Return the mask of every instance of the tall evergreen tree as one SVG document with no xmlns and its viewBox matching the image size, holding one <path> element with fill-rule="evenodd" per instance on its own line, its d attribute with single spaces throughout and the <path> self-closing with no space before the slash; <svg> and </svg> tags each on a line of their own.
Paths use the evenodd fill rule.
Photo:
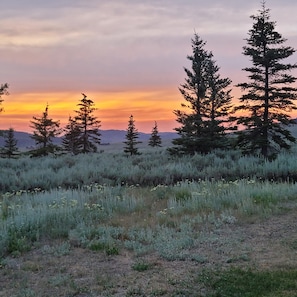
<svg viewBox="0 0 297 297">
<path fill-rule="evenodd" d="M 281 148 L 290 149 L 290 143 L 295 142 L 295 139 L 286 127 L 295 122 L 290 118 L 289 113 L 296 108 L 293 101 L 297 99 L 296 93 L 297 89 L 290 85 L 296 81 L 296 77 L 292 76 L 289 71 L 297 67 L 296 64 L 285 63 L 283 60 L 291 56 L 296 51 L 291 47 L 283 45 L 286 40 L 275 29 L 275 22 L 270 21 L 270 10 L 265 8 L 265 3 L 263 0 L 262 8 L 257 15 L 252 15 L 251 17 L 254 23 L 247 39 L 247 46 L 243 46 L 243 54 L 251 58 L 253 66 L 242 69 L 249 73 L 247 78 L 251 81 L 237 84 L 243 91 L 247 91 L 239 100 L 243 103 L 235 109 L 241 111 L 244 115 L 238 118 L 238 124 L 242 125 L 246 128 L 238 134 L 238 144 L 245 153 L 259 153 L 268 158 L 275 156 Z"/>
<path fill-rule="evenodd" d="M 226 133 L 227 127 L 223 125 L 231 111 L 231 101 L 230 90 L 225 90 L 231 83 L 230 79 L 226 78 L 222 79 L 219 74 L 219 68 L 213 59 L 213 54 L 204 49 L 206 43 L 196 33 L 192 41 L 192 47 L 193 55 L 186 57 L 191 61 L 192 67 L 191 71 L 185 67 L 186 76 L 185 82 L 179 89 L 186 102 L 182 104 L 183 110 L 175 110 L 174 113 L 177 118 L 177 122 L 182 125 L 175 129 L 180 137 L 171 142 L 176 146 L 170 149 L 170 153 L 188 154 L 192 154 L 196 152 L 207 153 L 216 148 L 226 146 Z"/>
<path fill-rule="evenodd" d="M 3 95 L 8 95 L 9 93 L 8 94 L 8 89 L 9 85 L 6 83 L 2 84 L 0 86 L 0 112 L 4 111 L 3 110 L 3 107 L 2 109 L 1 105 L 4 100 L 2 98 Z"/>
<path fill-rule="evenodd" d="M 150 137 L 149 140 L 148 145 L 152 147 L 161 147 L 161 145 L 162 141 L 160 136 L 159 133 L 157 123 L 155 120 L 155 124 L 153 128 L 152 127 L 152 132 Z"/>
<path fill-rule="evenodd" d="M 4 155 L 8 156 L 8 158 L 11 158 L 13 156 L 18 152 L 17 141 L 14 134 L 14 129 L 12 128 L 10 128 L 4 135 L 5 140 L 4 149 L 3 151 Z"/>
<path fill-rule="evenodd" d="M 66 126 L 64 130 L 65 134 L 62 140 L 62 145 L 64 149 L 65 150 L 75 155 L 79 153 L 79 141 L 81 134 L 81 130 L 74 119 L 70 116 L 69 117 L 68 123 Z"/>
<path fill-rule="evenodd" d="M 32 126 L 29 126 L 34 129 L 33 134 L 31 137 L 39 147 L 37 151 L 33 154 L 37 156 L 40 155 L 46 155 L 49 153 L 53 152 L 57 146 L 53 144 L 53 139 L 61 134 L 60 124 L 59 121 L 54 121 L 53 119 L 49 118 L 48 111 L 48 105 L 47 105 L 43 114 L 40 118 L 33 116 L 33 121 L 31 121 Z"/>
<path fill-rule="evenodd" d="M 136 155 L 140 154 L 138 151 L 137 144 L 142 143 L 141 141 L 137 141 L 138 137 L 139 139 L 139 135 L 138 131 L 135 126 L 135 122 L 133 118 L 133 115 L 131 115 L 129 119 L 127 131 L 125 138 L 126 138 L 126 141 L 123 142 L 127 145 L 124 148 L 124 152 L 129 154 L 132 155 Z"/>
<path fill-rule="evenodd" d="M 204 147 L 202 152 L 208 152 L 213 149 L 219 148 L 223 149 L 228 147 L 228 138 L 226 132 L 236 130 L 237 128 L 234 124 L 234 117 L 231 116 L 233 107 L 231 102 L 232 100 L 230 85 L 232 81 L 228 78 L 221 78 L 219 71 L 220 69 L 212 59 L 210 59 L 208 64 L 207 73 L 208 71 L 206 96 L 204 102 L 203 128 L 204 140 Z"/>
<path fill-rule="evenodd" d="M 75 124 L 78 126 L 75 128 L 80 130 L 80 135 L 77 140 L 77 151 L 81 153 L 96 152 L 97 150 L 97 144 L 100 144 L 101 139 L 100 138 L 101 134 L 99 130 L 101 123 L 94 114 L 95 110 L 98 110 L 94 107 L 94 103 L 92 100 L 88 99 L 86 95 L 82 93 L 83 97 L 78 105 L 80 109 L 76 111 Z"/>
</svg>

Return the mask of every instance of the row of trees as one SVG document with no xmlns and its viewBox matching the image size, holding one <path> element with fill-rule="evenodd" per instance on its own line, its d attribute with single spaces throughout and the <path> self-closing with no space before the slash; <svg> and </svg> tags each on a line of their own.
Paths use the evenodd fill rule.
<svg viewBox="0 0 297 297">
<path fill-rule="evenodd" d="M 205 49 L 205 43 L 196 33 L 192 41 L 193 55 L 186 57 L 191 61 L 192 69 L 185 68 L 186 76 L 185 83 L 180 86 L 180 91 L 186 102 L 182 104 L 183 109 L 174 111 L 180 126 L 175 129 L 180 137 L 173 141 L 174 147 L 169 150 L 174 154 L 192 154 L 196 152 L 207 153 L 216 148 L 228 148 L 231 144 L 241 148 L 244 153 L 251 153 L 260 154 L 267 158 L 273 158 L 281 148 L 288 149 L 295 140 L 287 127 L 297 122 L 289 116 L 289 112 L 296 109 L 294 102 L 297 98 L 297 89 L 291 86 L 297 79 L 289 72 L 297 67 L 297 64 L 282 63 L 283 59 L 290 57 L 295 51 L 292 47 L 282 45 L 286 40 L 275 29 L 275 22 L 270 21 L 270 11 L 265 6 L 264 1 L 258 15 L 252 15 L 253 25 L 246 40 L 248 44 L 243 47 L 243 54 L 251 58 L 252 66 L 242 69 L 248 73 L 249 82 L 240 83 L 236 86 L 247 92 L 240 97 L 240 105 L 234 107 L 231 103 L 230 86 L 231 82 L 230 78 L 221 78 L 219 74 L 219 68 L 213 58 L 213 54 Z M 236 131 L 230 135 L 229 131 Z"/>
<path fill-rule="evenodd" d="M 86 95 L 82 93 L 83 97 L 78 104 L 79 109 L 74 111 L 76 115 L 73 117 L 69 117 L 68 123 L 64 129 L 60 128 L 60 123 L 49 117 L 48 109 L 50 108 L 47 105 L 41 117 L 36 117 L 34 116 L 30 126 L 33 130 L 33 135 L 31 136 L 34 140 L 38 148 L 32 152 L 34 156 L 46 155 L 60 149 L 53 141 L 57 137 L 64 133 L 62 140 L 62 150 L 74 154 L 96 152 L 101 140 L 100 138 L 101 134 L 99 129 L 101 125 L 101 123 L 94 114 L 96 109 L 92 100 L 88 99 Z M 141 142 L 137 140 L 139 136 L 138 130 L 136 129 L 135 122 L 131 114 L 128 124 L 124 152 L 132 155 L 139 154 L 137 146 Z M 18 150 L 17 142 L 14 136 L 14 131 L 11 127 L 5 135 L 4 154 L 11 158 Z M 157 123 L 155 122 L 148 144 L 153 147 L 157 147 L 161 146 L 161 138 L 158 131 Z"/>
<path fill-rule="evenodd" d="M 191 69 L 185 68 L 186 78 L 179 90 L 186 102 L 182 104 L 182 109 L 173 111 L 180 126 L 175 129 L 180 137 L 173 140 L 173 147 L 169 148 L 171 154 L 182 154 L 207 153 L 217 148 L 226 149 L 231 146 L 238 147 L 245 153 L 260 154 L 266 158 L 273 158 L 280 149 L 289 149 L 296 140 L 287 128 L 297 122 L 289 116 L 290 112 L 297 109 L 293 101 L 297 99 L 297 89 L 291 85 L 296 82 L 296 78 L 289 72 L 297 67 L 295 64 L 281 62 L 290 56 L 296 51 L 291 47 L 283 45 L 286 40 L 275 29 L 275 22 L 270 20 L 270 11 L 265 6 L 264 0 L 258 14 L 251 16 L 253 23 L 252 29 L 248 32 L 247 45 L 243 47 L 243 54 L 251 58 L 252 66 L 242 69 L 248 73 L 249 82 L 240 83 L 236 86 L 241 88 L 244 93 L 239 99 L 240 105 L 232 106 L 231 80 L 220 76 L 220 69 L 215 60 L 212 52 L 205 49 L 206 43 L 196 32 L 192 41 L 192 54 L 187 57 L 191 64 Z M 75 111 L 76 115 L 69 118 L 69 122 L 64 130 L 63 148 L 74 154 L 96 151 L 97 146 L 100 142 L 100 122 L 94 115 L 95 108 L 93 102 L 83 93 L 83 98 L 78 105 L 79 109 Z M 33 138 L 41 147 L 37 154 L 45 154 L 54 149 L 51 140 L 62 132 L 58 122 L 48 118 L 48 105 L 41 119 L 34 117 L 31 126 L 34 130 Z M 132 155 L 137 154 L 138 134 L 132 114 L 128 126 L 124 151 Z M 158 134 L 157 123 L 155 123 L 149 143 L 152 146 L 161 146 L 161 139 Z M 6 94 L 8 86 L 4 83 L 0 90 L 0 94 Z"/>
</svg>

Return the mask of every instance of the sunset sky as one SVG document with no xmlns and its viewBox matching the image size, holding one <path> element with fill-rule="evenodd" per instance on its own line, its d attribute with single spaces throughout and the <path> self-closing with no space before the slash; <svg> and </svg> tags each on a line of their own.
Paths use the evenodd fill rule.
<svg viewBox="0 0 297 297">
<path fill-rule="evenodd" d="M 7 129 L 11 127 L 18 131 L 33 132 L 29 126 L 33 116 L 40 116 L 49 103 L 49 116 L 64 126 L 84 93 L 95 102 L 97 109 L 96 115 L 101 122 L 101 129 L 126 129 L 130 114 L 134 116 L 136 127 L 140 132 L 150 132 L 156 120 L 160 131 L 170 131 L 177 126 L 173 110 L 180 108 L 183 99 L 178 90 L 179 85 L 184 82 L 185 74 L 183 67 L 190 67 L 186 57 L 191 54 L 191 39 L 195 32 L 208 43 L 206 48 L 212 51 L 220 68 L 221 77 L 229 77 L 232 81 L 232 94 L 236 100 L 240 95 L 240 90 L 233 85 L 246 80 L 246 74 L 241 69 L 250 64 L 248 58 L 242 55 L 242 47 L 253 22 L 249 17 L 261 8 L 261 0 L 214 0 L 210 1 L 194 0 L 53 0 L 49 1 L 33 0 L 2 0 L 0 12 L 0 83 L 9 83 L 10 96 L 3 96 L 4 111 L 0 115 L 0 129 Z M 289 40 L 285 44 L 297 48 L 297 25 L 296 20 L 297 0 L 266 0 L 266 6 L 271 9 L 271 20 L 277 22 L 276 30 Z M 291 61 L 297 61 L 297 52 Z"/>
</svg>

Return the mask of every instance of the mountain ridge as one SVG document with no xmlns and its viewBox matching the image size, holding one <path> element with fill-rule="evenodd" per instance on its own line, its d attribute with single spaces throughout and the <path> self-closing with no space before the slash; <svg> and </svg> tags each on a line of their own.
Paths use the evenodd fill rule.
<svg viewBox="0 0 297 297">
<path fill-rule="evenodd" d="M 125 137 L 127 132 L 126 130 L 120 130 L 111 129 L 107 130 L 100 130 L 101 136 L 101 144 L 104 145 L 110 144 L 121 143 L 125 141 Z M 14 131 L 14 135 L 17 142 L 17 146 L 21 149 L 25 148 L 30 149 L 35 148 L 35 141 L 31 138 L 32 134 L 27 132 Z M 158 132 L 162 140 L 171 140 L 177 137 L 177 133 L 173 132 Z M 139 136 L 138 141 L 148 141 L 151 135 L 150 133 L 139 132 Z M 7 130 L 0 130 L 0 147 L 4 147 L 5 140 L 3 136 Z M 62 141 L 62 137 L 55 137 L 53 143 L 59 145 L 60 145 Z"/>
</svg>

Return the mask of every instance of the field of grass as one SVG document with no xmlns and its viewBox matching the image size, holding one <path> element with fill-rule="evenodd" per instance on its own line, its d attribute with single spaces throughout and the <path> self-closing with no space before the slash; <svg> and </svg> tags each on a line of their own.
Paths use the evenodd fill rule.
<svg viewBox="0 0 297 297">
<path fill-rule="evenodd" d="M 229 297 L 236 296 L 296 296 L 297 286 L 297 159 L 295 150 L 280 154 L 276 160 L 269 162 L 261 158 L 241 156 L 237 151 L 220 151 L 204 156 L 171 157 L 164 148 L 142 148 L 139 156 L 126 157 L 118 148 L 113 147 L 99 153 L 74 156 L 66 155 L 55 157 L 30 158 L 26 156 L 16 159 L 0 159 L 0 296 L 167 296 Z"/>
</svg>

